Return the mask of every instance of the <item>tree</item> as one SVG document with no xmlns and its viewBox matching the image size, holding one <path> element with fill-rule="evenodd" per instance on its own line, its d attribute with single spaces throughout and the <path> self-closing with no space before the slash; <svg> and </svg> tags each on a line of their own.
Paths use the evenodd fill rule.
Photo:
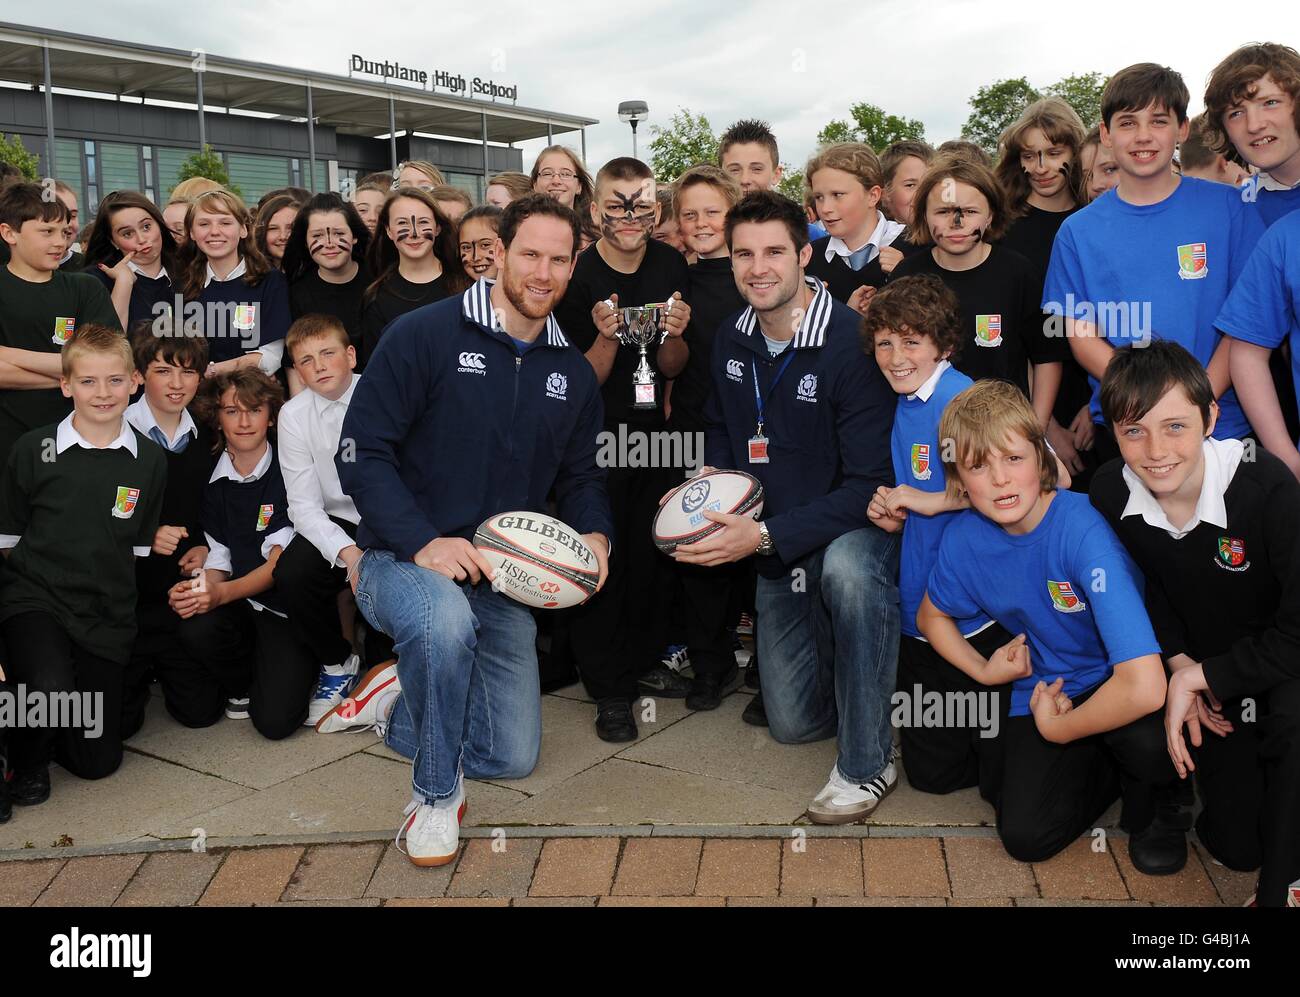
<svg viewBox="0 0 1300 997">
<path fill-rule="evenodd" d="M 10 164 L 18 168 L 27 180 L 34 181 L 38 180 L 39 162 L 39 157 L 26 149 L 18 135 L 6 136 L 0 132 L 0 161 Z"/>
<path fill-rule="evenodd" d="M 1090 128 L 1101 119 L 1101 97 L 1108 79 L 1098 72 L 1091 72 L 1069 76 L 1045 88 L 1044 94 L 1062 98 L 1078 113 L 1085 127 Z"/>
<path fill-rule="evenodd" d="M 649 145 L 652 169 L 658 182 L 671 183 L 690 167 L 702 163 L 717 164 L 719 141 L 704 114 L 693 115 L 688 108 L 681 108 L 673 115 L 669 128 L 651 127 L 652 140 Z"/>
<path fill-rule="evenodd" d="M 197 177 L 209 179 L 220 184 L 232 193 L 242 197 L 242 193 L 238 187 L 230 183 L 228 171 L 220 155 L 209 145 L 205 145 L 203 151 L 192 154 L 183 161 L 178 172 L 178 182 Z"/>
<path fill-rule="evenodd" d="M 1022 112 L 1030 104 L 1042 95 L 1030 85 L 1025 77 L 1002 80 L 980 88 L 969 101 L 972 111 L 962 129 L 961 137 L 976 143 L 992 155 L 996 156 L 999 136 Z"/>
<path fill-rule="evenodd" d="M 888 114 L 880 107 L 871 103 L 859 102 L 850 107 L 851 123 L 839 119 L 831 121 L 818 135 L 818 142 L 822 145 L 848 141 L 865 143 L 878 153 L 894 142 L 905 139 L 924 140 L 924 126 L 921 121 Z"/>
<path fill-rule="evenodd" d="M 804 194 L 804 178 L 802 170 L 794 169 L 784 163 L 782 178 L 776 189 L 781 193 L 798 203 L 802 205 Z"/>
</svg>

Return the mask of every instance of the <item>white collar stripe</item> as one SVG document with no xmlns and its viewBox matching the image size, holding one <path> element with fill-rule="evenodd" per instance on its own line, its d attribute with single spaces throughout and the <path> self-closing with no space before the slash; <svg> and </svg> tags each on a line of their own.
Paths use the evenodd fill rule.
<svg viewBox="0 0 1300 997">
<path fill-rule="evenodd" d="M 491 291 L 495 282 L 486 278 L 481 278 L 463 295 L 463 310 L 465 317 L 489 331 L 505 331 L 498 322 L 491 303 Z M 549 314 L 546 319 L 547 345 L 566 348 L 569 344 L 553 314 Z"/>
</svg>

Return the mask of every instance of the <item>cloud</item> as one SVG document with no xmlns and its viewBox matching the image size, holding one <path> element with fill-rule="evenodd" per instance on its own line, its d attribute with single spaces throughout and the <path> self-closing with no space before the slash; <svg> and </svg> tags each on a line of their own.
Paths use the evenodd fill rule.
<svg viewBox="0 0 1300 997">
<path fill-rule="evenodd" d="M 519 84 L 519 104 L 601 119 L 587 131 L 587 158 L 592 165 L 631 151 L 630 129 L 616 119 L 619 100 L 646 99 L 653 115 L 641 128 L 641 149 L 649 142 L 649 126 L 666 123 L 680 106 L 706 115 L 716 131 L 740 117 L 761 117 L 774 124 L 784 161 L 799 165 L 814 151 L 816 133 L 832 118 L 847 118 L 850 105 L 863 100 L 925 123 L 927 136 L 937 142 L 957 135 L 969 111 L 968 100 L 982 84 L 1020 75 L 1040 87 L 1077 72 L 1110 72 L 1137 61 L 1156 61 L 1179 68 L 1192 91 L 1194 112 L 1210 69 L 1234 47 L 1262 36 L 1292 43 L 1300 34 L 1300 13 L 1276 7 L 1242 27 L 1222 3 L 1185 2 L 1175 9 L 1110 0 L 1032 8 L 1004 1 L 949 0 L 921 5 L 912 0 L 839 0 L 806 4 L 765 0 L 743 5 L 671 0 L 615 6 L 604 0 L 543 4 L 496 0 L 492 3 L 435 6 L 428 0 L 389 0 L 381 5 L 359 5 L 353 0 L 225 0 L 202 18 L 180 4 L 132 0 L 106 5 L 90 0 L 65 0 L 39 14 L 45 27 L 125 40 L 343 74 L 351 53 Z M 526 169 L 545 141 L 523 143 Z M 577 133 L 556 139 L 578 147 Z"/>
</svg>

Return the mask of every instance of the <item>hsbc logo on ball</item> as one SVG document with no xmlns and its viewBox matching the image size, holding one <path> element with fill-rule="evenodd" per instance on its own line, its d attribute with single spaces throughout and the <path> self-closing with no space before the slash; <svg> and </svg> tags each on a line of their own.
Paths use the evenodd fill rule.
<svg viewBox="0 0 1300 997">
<path fill-rule="evenodd" d="M 559 593 L 560 587 L 557 583 L 550 581 L 543 581 L 538 586 L 539 590 L 545 593 L 552 595 Z"/>
<path fill-rule="evenodd" d="M 458 372 L 482 375 L 486 373 L 484 358 L 484 354 L 473 352 L 461 352 L 458 358 L 459 365 Z"/>
</svg>

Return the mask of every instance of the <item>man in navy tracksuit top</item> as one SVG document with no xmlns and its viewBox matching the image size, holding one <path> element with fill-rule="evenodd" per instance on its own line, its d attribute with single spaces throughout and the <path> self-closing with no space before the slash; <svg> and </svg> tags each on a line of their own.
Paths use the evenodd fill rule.
<svg viewBox="0 0 1300 997">
<path fill-rule="evenodd" d="M 358 544 L 366 549 L 353 582 L 359 608 L 369 622 L 394 639 L 401 694 L 384 709 L 374 691 L 393 680 L 380 665 L 365 677 L 343 711 L 356 724 L 382 722 L 388 746 L 414 759 L 413 796 L 403 827 L 409 856 L 416 865 L 442 865 L 455 857 L 464 798 L 462 778 L 518 778 L 534 769 L 542 735 L 535 623 L 528 609 L 492 589 L 488 564 L 470 542 L 476 527 L 490 516 L 512 510 L 543 511 L 553 488 L 560 517 L 596 552 L 604 584 L 612 517 L 596 452 L 604 412 L 599 385 L 585 356 L 569 344 L 550 312 L 564 294 L 578 250 L 580 229 L 576 214 L 541 194 L 513 201 L 501 219 L 496 257 L 502 263 L 498 283 L 482 280 L 462 295 L 415 310 L 390 324 L 354 394 L 342 427 L 337 465 L 341 483 L 361 514 Z"/>
<path fill-rule="evenodd" d="M 688 563 L 716 565 L 757 554 L 757 643 L 765 705 L 772 737 L 790 744 L 838 736 L 838 762 L 807 812 L 818 823 L 845 823 L 866 817 L 895 783 L 889 715 L 899 646 L 898 539 L 867 525 L 866 509 L 877 487 L 893 484 L 890 440 L 895 404 L 892 390 L 859 345 L 859 316 L 803 272 L 810 253 L 803 209 L 780 194 L 764 191 L 748 195 L 727 214 L 727 234 L 737 286 L 749 306 L 718 331 L 712 357 L 713 392 L 706 406 L 706 462 L 712 467 L 747 470 L 765 485 L 763 520 L 707 514 L 728 527 L 703 542 L 677 549 L 676 557 Z"/>
</svg>

